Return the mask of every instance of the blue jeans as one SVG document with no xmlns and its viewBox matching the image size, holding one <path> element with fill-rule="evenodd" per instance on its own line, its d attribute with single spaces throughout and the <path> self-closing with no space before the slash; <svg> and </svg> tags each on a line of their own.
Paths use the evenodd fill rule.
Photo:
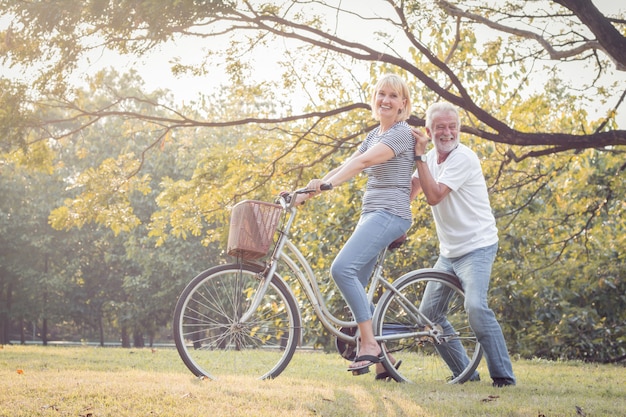
<svg viewBox="0 0 626 417">
<path fill-rule="evenodd" d="M 468 315 L 470 325 L 483 349 L 489 371 L 492 378 L 502 379 L 514 384 L 515 380 L 511 362 L 501 328 L 497 321 L 494 313 L 488 306 L 487 298 L 492 266 L 499 246 L 496 244 L 475 250 L 458 258 L 447 258 L 440 255 L 434 268 L 454 273 L 459 279 L 465 293 L 465 309 Z M 447 296 L 446 292 L 451 290 L 444 286 L 429 283 L 425 291 L 420 310 L 433 321 L 439 323 L 444 329 L 445 334 L 455 331 L 445 317 L 436 317 L 442 313 L 440 309 L 434 307 Z M 438 349 L 443 358 L 456 376 L 470 360 L 461 345 L 458 341 L 449 345 L 440 345 Z"/>
<path fill-rule="evenodd" d="M 365 288 L 368 284 L 379 252 L 406 232 L 411 227 L 411 221 L 382 210 L 371 212 L 363 213 L 353 233 L 336 257 L 331 267 L 331 274 L 353 314 L 357 324 L 372 319 L 372 308 L 367 299 Z"/>
</svg>

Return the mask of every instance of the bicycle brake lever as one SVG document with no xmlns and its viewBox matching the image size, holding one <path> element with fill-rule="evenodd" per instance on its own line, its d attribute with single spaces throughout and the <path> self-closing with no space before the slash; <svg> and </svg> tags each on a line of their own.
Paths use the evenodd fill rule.
<svg viewBox="0 0 626 417">
<path fill-rule="evenodd" d="M 292 193 L 285 191 L 281 191 L 275 201 L 276 204 L 280 204 L 285 208 L 291 203 L 292 197 Z"/>
</svg>

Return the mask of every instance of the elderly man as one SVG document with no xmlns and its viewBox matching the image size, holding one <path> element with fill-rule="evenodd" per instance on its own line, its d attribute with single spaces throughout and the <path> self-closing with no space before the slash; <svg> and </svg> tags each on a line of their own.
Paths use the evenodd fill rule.
<svg viewBox="0 0 626 417">
<path fill-rule="evenodd" d="M 470 324 L 484 350 L 487 364 L 494 386 L 499 387 L 515 385 L 516 381 L 502 331 L 493 311 L 488 307 L 487 296 L 491 272 L 498 246 L 498 237 L 495 219 L 492 213 L 485 181 L 478 157 L 472 150 L 459 142 L 460 118 L 458 110 L 449 103 L 440 102 L 432 105 L 426 112 L 426 134 L 413 128 L 413 135 L 416 141 L 415 153 L 416 169 L 412 181 L 411 199 L 415 198 L 421 190 L 432 210 L 439 240 L 440 254 L 434 268 L 455 273 L 459 278 L 465 293 L 465 306 Z M 431 319 L 442 313 L 433 310 L 437 300 L 445 296 L 445 289 L 433 285 L 426 289 L 421 309 Z M 439 351 L 455 376 L 459 369 L 455 364 L 469 362 L 467 355 L 459 355 L 457 348 L 440 347 Z M 446 333 L 454 330 L 444 317 L 439 317 Z M 427 153 L 426 148 L 430 138 L 434 143 L 434 148 Z M 477 372 L 471 380 L 479 379 Z"/>
</svg>

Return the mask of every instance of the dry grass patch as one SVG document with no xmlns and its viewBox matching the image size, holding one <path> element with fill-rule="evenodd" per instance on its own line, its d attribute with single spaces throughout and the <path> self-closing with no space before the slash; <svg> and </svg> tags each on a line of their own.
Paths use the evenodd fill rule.
<svg viewBox="0 0 626 417">
<path fill-rule="evenodd" d="M 201 380 L 191 376 L 173 348 L 163 350 L 76 347 L 5 346 L 0 351 L 0 417 L 63 416 L 81 417 L 128 416 L 255 416 L 265 417 L 310 416 L 423 416 L 427 417 L 474 416 L 527 416 L 531 417 L 578 416 L 624 416 L 626 408 L 625 367 L 617 366 L 518 360 L 513 364 L 520 382 L 516 387 L 500 389 L 492 388 L 483 363 L 480 369 L 484 381 L 459 385 L 430 386 L 374 382 L 372 374 L 356 378 L 344 370 L 347 363 L 336 354 L 298 352 L 285 372 L 276 380 L 266 381 L 232 376 L 219 381 Z"/>
</svg>

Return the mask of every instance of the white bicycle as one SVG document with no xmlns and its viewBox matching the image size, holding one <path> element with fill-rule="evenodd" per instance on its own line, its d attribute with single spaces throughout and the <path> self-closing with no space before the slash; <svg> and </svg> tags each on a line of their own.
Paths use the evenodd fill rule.
<svg viewBox="0 0 626 417">
<path fill-rule="evenodd" d="M 246 200 L 234 206 L 231 216 L 228 253 L 237 256 L 237 262 L 210 268 L 193 278 L 182 292 L 176 304 L 173 325 L 176 347 L 184 363 L 195 376 L 216 379 L 230 375 L 245 375 L 264 379 L 277 377 L 287 367 L 302 339 L 302 319 L 298 301 L 290 285 L 298 283 L 324 328 L 336 338 L 336 347 L 345 359 L 354 360 L 359 335 L 356 322 L 339 318 L 330 312 L 320 291 L 315 274 L 306 258 L 290 239 L 290 230 L 296 217 L 295 195 L 312 191 L 302 189 L 280 195 L 275 203 Z M 482 349 L 470 327 L 464 307 L 464 294 L 457 276 L 433 269 L 423 269 L 412 271 L 392 281 L 383 277 L 383 263 L 388 252 L 401 244 L 403 237 L 380 253 L 367 291 L 370 302 L 379 296 L 373 316 L 374 333 L 382 348 L 387 378 L 402 382 L 428 382 L 461 383 L 473 378 L 482 355 Z M 429 318 L 420 307 L 426 286 L 444 286 L 446 295 L 428 306 Z M 445 361 L 439 353 L 457 350 L 459 355 L 446 355 Z M 443 330 L 451 325 L 454 331 L 447 333 Z"/>
</svg>

